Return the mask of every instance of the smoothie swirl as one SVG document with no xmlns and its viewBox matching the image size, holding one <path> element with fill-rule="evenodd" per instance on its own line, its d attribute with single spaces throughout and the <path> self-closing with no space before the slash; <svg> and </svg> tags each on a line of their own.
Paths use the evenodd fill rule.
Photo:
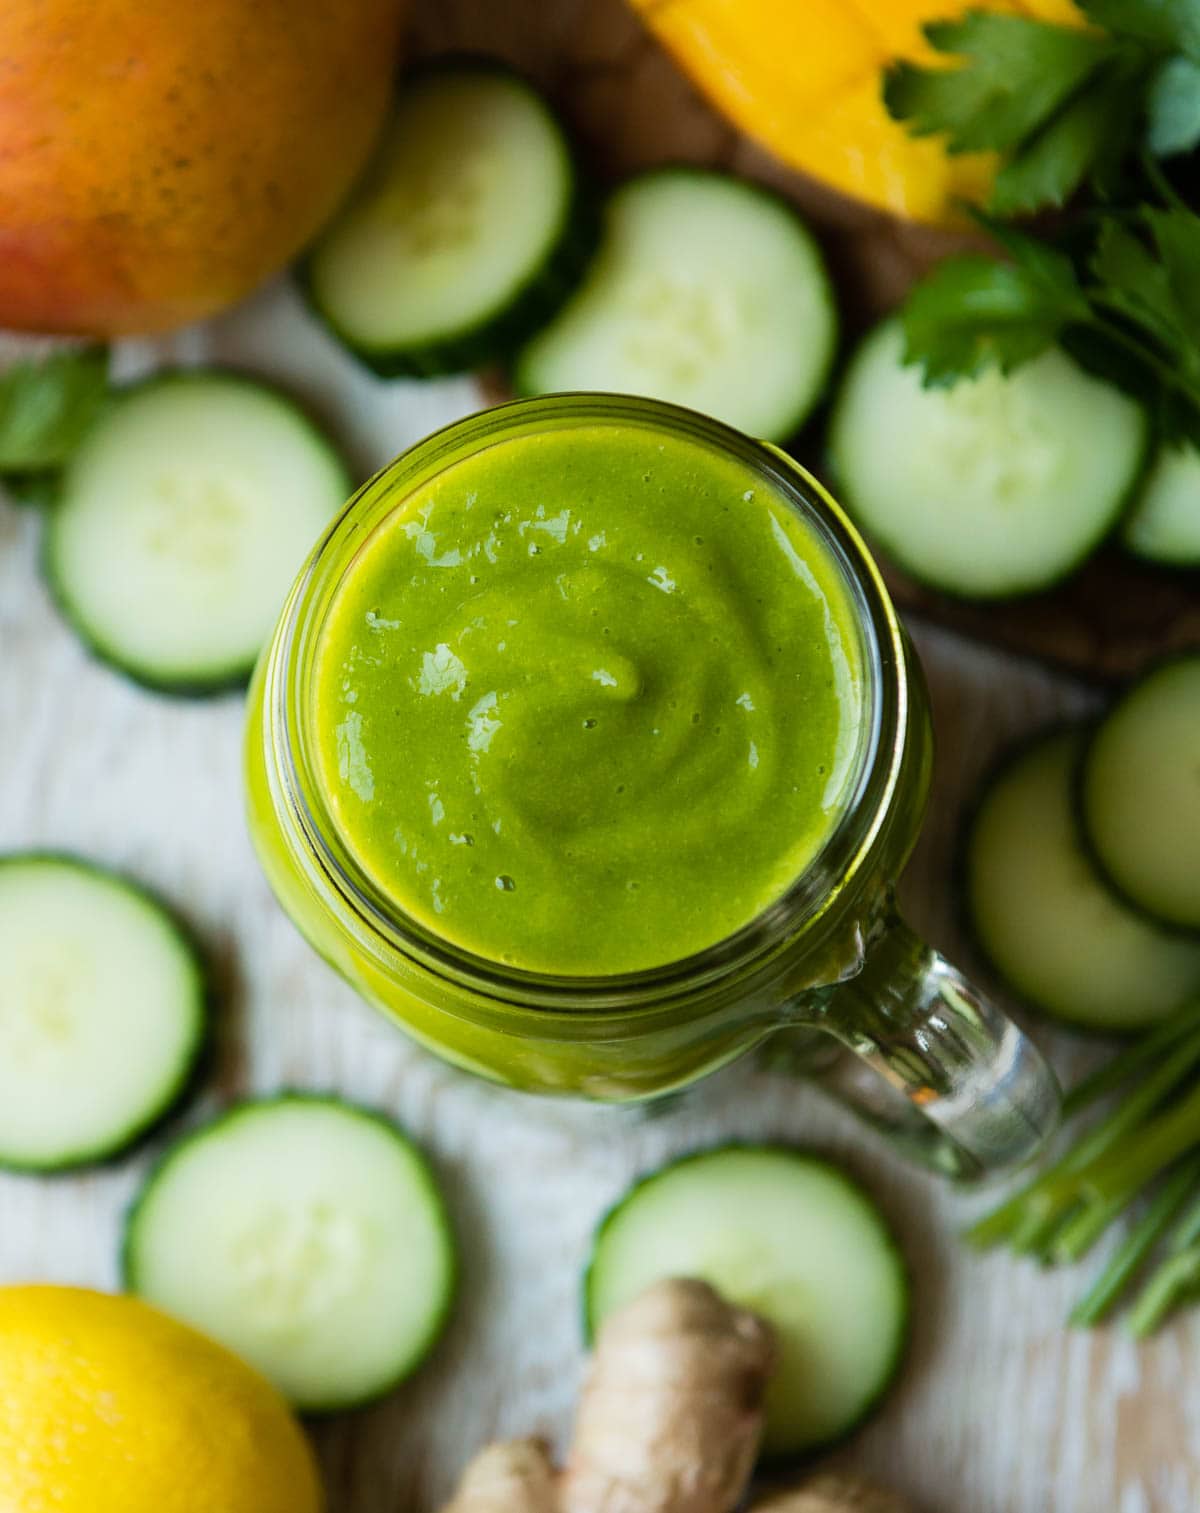
<svg viewBox="0 0 1200 1513">
<path fill-rule="evenodd" d="M 503 441 L 448 468 L 392 510 L 360 549 L 332 601 L 318 642 L 312 719 L 319 779 L 343 843 L 381 890 L 434 933 L 481 956 L 531 970 L 576 976 L 633 971 L 679 959 L 725 938 L 778 897 L 810 861 L 846 806 L 859 757 L 863 670 L 853 611 L 828 548 L 758 473 L 700 442 L 628 424 L 585 426 Z"/>
</svg>

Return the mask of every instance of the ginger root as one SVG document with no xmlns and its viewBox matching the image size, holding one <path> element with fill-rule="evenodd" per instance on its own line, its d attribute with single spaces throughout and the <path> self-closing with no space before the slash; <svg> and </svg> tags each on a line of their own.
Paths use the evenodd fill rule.
<svg viewBox="0 0 1200 1513">
<path fill-rule="evenodd" d="M 611 1316 L 602 1327 L 578 1409 L 573 1443 L 564 1471 L 556 1472 L 541 1440 L 524 1439 L 490 1445 L 470 1462 L 445 1513 L 729 1513 L 739 1504 L 753 1470 L 763 1426 L 763 1400 L 777 1353 L 771 1328 L 753 1313 L 727 1303 L 703 1281 L 673 1280 L 658 1283 Z M 855 1478 L 827 1473 L 753 1503 L 749 1513 L 912 1513 L 904 1501 Z"/>
<path fill-rule="evenodd" d="M 773 1332 L 758 1316 L 727 1304 L 707 1283 L 674 1279 L 657 1284 L 610 1317 L 599 1333 L 592 1368 L 578 1408 L 574 1439 L 560 1491 L 560 1513 L 723 1513 L 739 1501 L 755 1462 L 763 1425 L 763 1399 L 776 1356 Z"/>
<path fill-rule="evenodd" d="M 838 1473 L 825 1473 L 812 1478 L 793 1488 L 775 1492 L 754 1501 L 748 1513 L 913 1513 L 910 1503 L 895 1494 L 855 1476 Z"/>
<path fill-rule="evenodd" d="M 472 1459 L 461 1476 L 455 1498 L 443 1513 L 557 1513 L 557 1476 L 549 1457 L 548 1448 L 542 1440 L 528 1438 L 490 1444 Z"/>
</svg>

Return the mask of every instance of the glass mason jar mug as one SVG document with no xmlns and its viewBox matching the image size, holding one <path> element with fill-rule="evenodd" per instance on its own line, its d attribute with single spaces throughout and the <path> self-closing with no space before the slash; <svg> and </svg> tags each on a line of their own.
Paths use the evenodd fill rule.
<svg viewBox="0 0 1200 1513">
<path fill-rule="evenodd" d="M 290 594 L 252 687 L 247 738 L 249 816 L 260 861 L 281 903 L 316 949 L 362 994 L 426 1046 L 463 1068 L 525 1090 L 621 1102 L 677 1090 L 748 1051 L 779 1029 L 822 1030 L 862 1060 L 843 1057 L 835 1090 L 924 1160 L 961 1174 L 1005 1165 L 1028 1154 L 1054 1122 L 1058 1102 L 1055 1081 L 1031 1043 L 947 962 L 913 935 L 894 912 L 893 887 L 918 834 L 929 788 L 931 736 L 926 695 L 918 664 L 870 555 L 839 507 L 818 483 L 784 453 L 698 415 L 652 401 L 604 395 L 565 395 L 501 406 L 452 425 L 412 447 L 359 491 L 313 553 Z M 371 879 L 334 822 L 315 763 L 315 651 L 330 603 L 372 532 L 448 468 L 500 442 L 567 428 L 646 427 L 711 448 L 762 481 L 815 531 L 845 584 L 860 644 L 862 716 L 849 799 L 813 858 L 781 896 L 735 934 L 686 958 L 651 970 L 592 977 L 555 976 L 484 959 L 435 934 Z M 847 1077 L 846 1066 L 864 1066 L 875 1076 Z"/>
</svg>

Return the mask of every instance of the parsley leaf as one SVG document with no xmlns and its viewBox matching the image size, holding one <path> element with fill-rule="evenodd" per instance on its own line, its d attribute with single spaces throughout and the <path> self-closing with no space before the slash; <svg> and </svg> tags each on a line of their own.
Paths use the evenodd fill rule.
<svg viewBox="0 0 1200 1513">
<path fill-rule="evenodd" d="M 1200 63 L 1200 3 L 1196 0 L 1079 0 L 1080 8 L 1092 22 L 1114 34 L 1140 40 L 1162 50 L 1182 52 Z"/>
<path fill-rule="evenodd" d="M 1146 404 L 1163 440 L 1200 443 L 1200 217 L 1184 204 L 1149 154 L 1166 155 L 1200 146 L 1200 0 L 1079 0 L 1086 17 L 1107 32 L 1081 32 L 1023 19 L 970 12 L 961 22 L 932 24 L 926 33 L 938 50 L 959 55 L 958 67 L 929 69 L 902 63 L 885 77 L 887 107 L 915 133 L 945 132 L 951 150 L 988 149 L 1002 153 L 990 207 L 995 214 L 976 216 L 1011 258 L 1004 263 L 973 255 L 949 259 L 912 291 L 901 313 L 908 361 L 921 365 L 927 385 L 947 385 L 993 364 L 1006 372 L 1058 343 L 1086 369 Z M 1059 221 L 1058 245 L 1018 232 L 997 219 L 1063 203 L 1086 183 L 1093 191 L 1093 206 Z M 1130 188 L 1150 198 L 1125 209 L 1114 208 L 1114 199 Z"/>
<path fill-rule="evenodd" d="M 1200 350 L 1200 218 L 1188 210 L 1180 208 L 1165 210 L 1151 208 L 1144 211 L 1144 218 L 1152 235 L 1176 303 L 1180 328 L 1195 349 Z"/>
<path fill-rule="evenodd" d="M 1087 178 L 1121 158 L 1134 124 L 1124 106 L 1120 72 L 1098 76 L 1024 146 L 1024 150 L 1002 166 L 995 179 L 989 207 L 996 215 L 1021 216 L 1048 205 L 1061 206 Z"/>
<path fill-rule="evenodd" d="M 927 385 L 946 385 L 973 376 L 990 363 L 1007 372 L 1058 342 L 1086 369 L 1146 405 L 1164 440 L 1200 442 L 1200 217 L 1181 207 L 1163 210 L 1145 205 L 1130 215 L 1106 213 L 1095 218 L 1076 259 L 1042 241 L 980 216 L 1013 260 L 995 263 L 978 254 L 948 259 L 911 292 L 900 314 L 906 338 L 905 361 L 921 364 Z"/>
<path fill-rule="evenodd" d="M 888 111 L 914 134 L 947 133 L 950 151 L 1003 150 L 1018 147 L 1027 136 L 1039 130 L 1113 52 L 1112 40 L 1089 32 L 1053 26 L 1019 16 L 971 11 L 960 21 L 930 23 L 924 33 L 937 51 L 958 55 L 966 61 L 959 67 L 929 69 L 903 61 L 889 69 L 884 78 L 883 95 Z"/>
<path fill-rule="evenodd" d="M 1104 306 L 1143 328 L 1164 348 L 1170 349 L 1175 343 L 1180 313 L 1166 271 L 1143 240 L 1119 221 L 1107 220 L 1101 227 L 1095 250 L 1089 261 L 1089 270 L 1094 279 L 1094 295 Z"/>
<path fill-rule="evenodd" d="M 1068 321 L 1087 315 L 1087 305 L 1079 292 L 1069 261 L 1064 258 L 1044 273 L 1035 262 L 1034 266 L 1000 263 L 979 254 L 966 254 L 945 260 L 909 296 L 901 315 L 906 344 L 905 361 L 921 364 L 927 386 L 945 386 L 974 375 L 993 363 L 1006 373 L 1055 344 Z"/>
<path fill-rule="evenodd" d="M 1152 339 L 1157 351 L 1182 373 L 1200 381 L 1200 219 L 1185 209 L 1162 210 L 1146 207 L 1129 225 L 1110 219 L 1103 221 L 1089 268 L 1094 281 L 1091 293 L 1095 305 L 1126 318 Z M 1149 243 L 1138 232 L 1143 229 L 1149 233 Z"/>
<path fill-rule="evenodd" d="M 67 461 L 102 405 L 107 393 L 108 353 L 102 348 L 56 350 L 44 358 L 21 360 L 0 373 L 0 473 L 38 473 L 55 469 Z"/>
<path fill-rule="evenodd" d="M 1064 252 L 1042 240 L 1008 226 L 994 218 L 980 214 L 976 218 L 1008 254 L 1017 267 L 1050 298 L 1055 298 L 1061 303 L 1069 318 L 1082 318 L 1088 310 L 1073 260 Z"/>
<path fill-rule="evenodd" d="M 995 182 L 989 208 L 1006 216 L 1029 213 L 1047 205 L 1061 206 L 1086 182 L 1103 197 L 1114 192 L 1133 149 L 1145 141 L 1153 153 L 1176 153 L 1200 142 L 1200 0 L 1080 0 L 1088 17 L 1108 30 L 1083 30 L 1018 16 L 970 11 L 959 21 L 930 23 L 924 32 L 951 65 L 929 67 L 901 61 L 884 74 L 883 97 L 889 112 L 915 135 L 942 133 L 951 152 L 985 150 L 1001 153 L 1004 160 Z"/>
</svg>

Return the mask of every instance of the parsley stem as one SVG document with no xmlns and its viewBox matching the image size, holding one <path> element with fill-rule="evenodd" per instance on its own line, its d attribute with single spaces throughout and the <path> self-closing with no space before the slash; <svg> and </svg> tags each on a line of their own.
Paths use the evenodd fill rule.
<svg viewBox="0 0 1200 1513">
<path fill-rule="evenodd" d="M 1166 176 L 1157 157 L 1146 148 L 1139 155 L 1140 165 L 1148 183 L 1155 189 L 1166 207 L 1191 214 L 1192 211 Z"/>
<path fill-rule="evenodd" d="M 1089 324 L 1111 341 L 1121 347 L 1158 378 L 1165 389 L 1181 394 L 1193 409 L 1200 411 L 1200 392 L 1183 378 L 1176 367 L 1160 356 L 1146 340 L 1140 340 L 1128 332 L 1118 323 L 1096 313 L 1099 308 L 1121 316 L 1126 313 L 1099 287 L 1090 287 L 1086 292 L 1094 311 Z"/>
</svg>

